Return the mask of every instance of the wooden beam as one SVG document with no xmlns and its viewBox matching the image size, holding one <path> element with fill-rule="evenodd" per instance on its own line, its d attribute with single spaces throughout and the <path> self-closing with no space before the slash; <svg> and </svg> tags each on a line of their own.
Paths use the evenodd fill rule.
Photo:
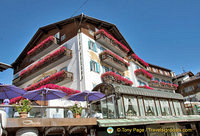
<svg viewBox="0 0 200 136">
<path fill-rule="evenodd" d="M 102 27 L 103 23 L 100 23 L 98 27 L 96 28 L 100 29 Z"/>
<path fill-rule="evenodd" d="M 63 28 L 58 24 L 56 24 L 56 27 L 60 30 Z"/>
<path fill-rule="evenodd" d="M 45 34 L 46 34 L 48 33 L 49 32 L 43 29 L 40 30 Z"/>
</svg>

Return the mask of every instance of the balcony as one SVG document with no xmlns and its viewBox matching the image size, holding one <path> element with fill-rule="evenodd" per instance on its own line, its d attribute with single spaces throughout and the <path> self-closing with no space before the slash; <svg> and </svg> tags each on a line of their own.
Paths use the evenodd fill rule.
<svg viewBox="0 0 200 136">
<path fill-rule="evenodd" d="M 175 90 L 177 89 L 178 85 L 174 84 L 173 84 L 162 82 L 159 83 L 158 81 L 150 81 L 149 84 L 150 87 L 158 88 L 162 89 Z"/>
<path fill-rule="evenodd" d="M 102 62 L 115 68 L 123 72 L 124 71 L 128 70 L 128 66 L 130 65 L 129 63 L 124 61 L 124 59 L 113 53 L 107 50 L 103 52 L 99 55 L 99 56 Z"/>
<path fill-rule="evenodd" d="M 134 70 L 136 71 L 134 72 L 137 77 L 146 81 L 147 81 L 151 80 L 153 76 L 145 70 L 143 69 L 136 69 L 138 70 Z"/>
<path fill-rule="evenodd" d="M 26 90 L 27 90 L 27 91 L 36 89 L 42 86 L 42 85 L 51 84 L 57 84 L 61 82 L 63 82 L 67 83 L 73 81 L 73 73 L 65 71 L 66 70 L 61 70 L 63 71 L 60 71 L 40 81 L 24 89 Z"/>
<path fill-rule="evenodd" d="M 127 56 L 127 54 L 129 51 L 129 50 L 126 46 L 122 44 L 118 41 L 112 36 L 105 31 L 105 30 L 102 29 L 100 30 L 97 32 L 96 32 L 95 36 L 96 34 L 96 41 L 97 41 L 102 44 L 107 48 L 109 49 L 120 56 L 123 57 Z"/>
<path fill-rule="evenodd" d="M 34 61 L 40 58 L 53 50 L 59 47 L 58 43 L 57 45 L 57 40 L 54 36 L 50 36 L 44 40 L 29 51 L 28 51 L 27 55 L 30 59 Z"/>
<path fill-rule="evenodd" d="M 62 47 L 45 57 L 39 61 L 33 64 L 21 72 L 18 78 L 13 80 L 13 84 L 18 86 L 24 83 L 29 80 L 30 80 L 39 75 L 56 66 L 63 62 L 72 58 L 72 50 L 70 50 L 65 47 Z"/>
<path fill-rule="evenodd" d="M 132 86 L 133 82 L 128 79 L 125 78 L 113 72 L 106 72 L 102 74 L 101 77 L 102 81 L 106 83 L 113 84 L 119 84 L 123 85 Z"/>
<path fill-rule="evenodd" d="M 140 64 L 145 67 L 149 67 L 149 64 L 147 63 L 136 55 L 137 54 L 132 54 L 131 57 Z"/>
</svg>

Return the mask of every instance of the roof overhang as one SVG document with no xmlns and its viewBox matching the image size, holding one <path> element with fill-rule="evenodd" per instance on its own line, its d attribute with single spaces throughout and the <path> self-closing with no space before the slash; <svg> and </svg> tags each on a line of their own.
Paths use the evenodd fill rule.
<svg viewBox="0 0 200 136">
<path fill-rule="evenodd" d="M 128 126 L 145 125 L 155 124 L 166 123 L 175 123 L 196 122 L 200 121 L 200 115 L 184 115 L 182 116 L 165 116 L 147 117 L 149 116 L 143 117 L 136 117 L 128 119 L 99 119 L 97 120 L 99 127 L 111 127 Z"/>
<path fill-rule="evenodd" d="M 0 70 L 1 72 L 9 68 L 13 68 L 12 67 L 11 65 L 0 62 Z"/>
<path fill-rule="evenodd" d="M 181 94 L 177 93 L 167 92 L 155 90 L 147 89 L 143 88 L 133 87 L 124 85 L 114 84 L 110 84 L 102 83 L 98 85 L 93 89 L 93 91 L 96 90 L 101 91 L 107 95 L 115 93 L 116 94 L 133 95 L 138 96 L 151 97 L 162 98 L 169 99 L 184 100 L 184 98 Z"/>
<path fill-rule="evenodd" d="M 117 25 L 107 22 L 91 17 L 87 16 L 83 14 L 64 20 L 39 28 L 38 30 L 27 45 L 18 57 L 12 64 L 13 67 L 17 64 L 21 62 L 26 55 L 26 51 L 27 52 L 36 45 L 33 45 L 39 40 L 42 35 L 48 33 L 48 31 L 52 30 L 53 29 L 61 29 L 63 25 L 69 24 L 75 22 L 86 22 L 90 23 L 94 25 L 98 28 L 106 28 L 109 32 L 111 34 L 119 41 L 123 44 L 128 48 L 131 50 L 129 51 L 133 53 L 133 51 L 132 49 L 125 39 L 116 26 Z"/>
</svg>

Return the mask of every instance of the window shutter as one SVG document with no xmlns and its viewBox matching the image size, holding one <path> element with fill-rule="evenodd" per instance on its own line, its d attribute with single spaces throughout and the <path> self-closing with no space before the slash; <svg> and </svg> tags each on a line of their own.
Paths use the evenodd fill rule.
<svg viewBox="0 0 200 136">
<path fill-rule="evenodd" d="M 93 49 L 96 53 L 97 51 L 97 46 L 95 42 L 94 45 L 94 49 Z"/>
<path fill-rule="evenodd" d="M 91 41 L 89 39 L 88 44 L 88 48 L 91 49 Z"/>
<path fill-rule="evenodd" d="M 92 64 L 92 59 L 90 62 L 90 71 L 93 71 Z"/>
</svg>

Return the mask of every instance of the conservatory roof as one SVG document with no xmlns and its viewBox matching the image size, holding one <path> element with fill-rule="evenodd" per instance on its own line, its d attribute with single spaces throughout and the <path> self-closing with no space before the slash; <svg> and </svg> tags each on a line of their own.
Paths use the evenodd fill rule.
<svg viewBox="0 0 200 136">
<path fill-rule="evenodd" d="M 163 98 L 174 99 L 183 100 L 184 98 L 181 94 L 169 92 L 160 91 L 156 90 L 147 89 L 135 87 L 133 87 L 122 85 L 116 84 L 112 84 L 112 85 L 115 89 L 115 93 L 125 94 L 132 95 L 142 96 L 153 97 Z"/>
</svg>

